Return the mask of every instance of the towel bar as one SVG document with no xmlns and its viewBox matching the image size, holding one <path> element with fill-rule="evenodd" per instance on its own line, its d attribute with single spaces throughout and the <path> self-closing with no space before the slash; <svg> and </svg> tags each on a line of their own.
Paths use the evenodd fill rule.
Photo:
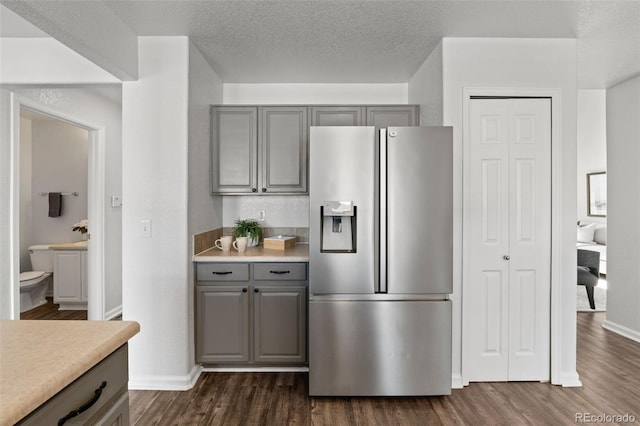
<svg viewBox="0 0 640 426">
<path fill-rule="evenodd" d="M 68 195 L 79 196 L 79 192 L 75 191 L 77 192 L 61 192 L 61 195 L 65 196 Z M 46 196 L 50 193 L 46 192 L 40 192 L 40 195 L 45 196 Z"/>
</svg>

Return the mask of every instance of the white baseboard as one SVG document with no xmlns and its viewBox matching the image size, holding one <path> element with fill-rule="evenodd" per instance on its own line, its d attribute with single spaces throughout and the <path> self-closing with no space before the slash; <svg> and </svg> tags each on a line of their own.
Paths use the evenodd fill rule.
<svg viewBox="0 0 640 426">
<path fill-rule="evenodd" d="M 464 387 L 461 374 L 457 373 L 453 373 L 452 376 L 452 389 L 461 389 Z"/>
<path fill-rule="evenodd" d="M 120 305 L 105 313 L 105 320 L 111 320 L 114 318 L 121 316 L 122 312 L 122 305 Z"/>
<path fill-rule="evenodd" d="M 607 320 L 603 323 L 602 327 L 608 330 L 623 336 L 627 338 L 640 343 L 640 332 Z"/>
<path fill-rule="evenodd" d="M 60 301 L 58 310 L 87 310 L 88 308 L 87 303 L 67 303 L 61 302 Z"/>
<path fill-rule="evenodd" d="M 560 373 L 560 383 L 552 383 L 555 384 L 560 385 L 563 387 L 582 387 L 582 383 L 579 378 L 577 371 L 576 372 L 566 373 Z"/>
<path fill-rule="evenodd" d="M 306 367 L 203 367 L 202 370 L 204 372 L 308 372 L 310 368 Z"/>
<path fill-rule="evenodd" d="M 131 377 L 128 383 L 129 390 L 156 390 L 179 391 L 185 391 L 193 388 L 199 377 L 202 372 L 202 367 L 199 365 L 195 365 L 189 374 L 185 376 L 143 376 Z"/>
</svg>

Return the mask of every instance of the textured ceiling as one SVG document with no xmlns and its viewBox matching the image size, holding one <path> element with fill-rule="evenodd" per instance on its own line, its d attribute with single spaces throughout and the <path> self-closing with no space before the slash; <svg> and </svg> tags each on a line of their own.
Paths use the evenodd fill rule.
<svg viewBox="0 0 640 426">
<path fill-rule="evenodd" d="M 184 0 L 149 1 L 105 0 L 104 4 L 137 35 L 187 35 L 226 83 L 379 83 L 407 82 L 443 37 L 521 37 L 578 38 L 578 82 L 580 88 L 604 88 L 640 72 L 640 0 L 624 1 L 540 1 L 488 1 L 484 0 L 462 1 L 303 1 L 297 0 L 275 1 L 206 1 Z M 61 12 L 78 5 L 77 1 L 59 0 L 55 5 Z M 89 20 L 102 19 L 90 15 Z"/>
</svg>

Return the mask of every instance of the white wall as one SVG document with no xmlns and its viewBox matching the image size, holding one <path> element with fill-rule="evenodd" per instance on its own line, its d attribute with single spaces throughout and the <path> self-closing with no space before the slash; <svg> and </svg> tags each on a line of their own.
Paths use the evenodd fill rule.
<svg viewBox="0 0 640 426">
<path fill-rule="evenodd" d="M 420 124 L 427 126 L 441 126 L 443 121 L 443 50 L 441 41 L 436 47 L 410 80 L 408 86 L 408 104 L 420 104 Z"/>
<path fill-rule="evenodd" d="M 123 319 L 139 321 L 141 332 L 129 341 L 130 388 L 188 389 L 198 374 L 191 355 L 192 301 L 189 297 L 193 283 L 189 281 L 189 261 L 188 209 L 189 53 L 189 40 L 185 37 L 139 37 L 139 80 L 123 83 L 123 239 Z M 141 236 L 140 220 L 151 220 L 151 238 Z"/>
<path fill-rule="evenodd" d="M 28 227 L 30 231 L 27 244 L 61 243 L 81 240 L 81 234 L 72 230 L 73 224 L 87 217 L 88 147 L 88 131 L 57 120 L 43 120 L 33 119 L 32 124 L 32 189 L 31 194 L 32 220 L 27 223 L 21 213 L 21 227 Z M 67 195 L 62 197 L 61 216 L 52 218 L 48 216 L 48 196 L 41 196 L 41 192 L 79 192 L 78 196 Z"/>
<path fill-rule="evenodd" d="M 210 67 L 194 44 L 189 42 L 189 51 L 188 151 L 188 236 L 222 226 L 222 198 L 218 196 L 212 196 L 210 192 L 210 105 L 222 103 L 222 82 L 218 75 Z M 189 360 L 195 366 L 194 297 L 194 286 L 190 284 L 188 297 L 189 305 L 188 311 L 189 321 Z M 186 261 L 188 266 L 192 261 L 193 251 L 193 244 L 189 244 Z M 188 268 L 188 283 L 194 283 L 193 268 Z"/>
<path fill-rule="evenodd" d="M 58 41 L 51 38 L 5 38 L 0 38 L 0 81 L 4 84 L 68 84 L 119 83 L 119 80 Z"/>
<path fill-rule="evenodd" d="M 608 194 L 607 289 L 607 318 L 604 327 L 640 342 L 640 276 L 637 271 L 640 260 L 640 112 L 640 76 L 628 80 L 608 89 L 606 96 L 607 144 Z"/>
<path fill-rule="evenodd" d="M 315 104 L 327 104 L 331 105 L 346 104 L 407 104 L 407 83 L 387 84 L 236 84 L 224 83 L 224 104 L 298 104 L 302 105 Z"/>
<path fill-rule="evenodd" d="M 30 227 L 23 224 L 30 224 L 32 220 L 32 175 L 31 171 L 32 165 L 32 150 L 31 135 L 32 123 L 30 119 L 20 118 L 20 182 L 19 186 L 20 196 L 20 207 L 19 205 L 20 219 L 19 244 L 20 250 L 20 272 L 31 270 L 31 264 L 28 249 L 30 242 Z"/>
<path fill-rule="evenodd" d="M 587 173 L 606 171 L 607 160 L 606 117 L 606 90 L 578 90 L 577 111 L 577 220 L 584 220 L 590 222 L 606 223 L 606 218 L 592 217 L 587 217 Z"/>
<path fill-rule="evenodd" d="M 560 89 L 560 122 L 553 125 L 560 127 L 560 147 L 553 151 L 557 155 L 554 159 L 553 205 L 562 212 L 559 225 L 553 231 L 560 241 L 560 245 L 553 248 L 560 253 L 560 272 L 558 282 L 575 284 L 576 276 L 575 263 L 576 171 L 576 40 L 560 39 L 513 39 L 445 38 L 443 42 L 443 124 L 454 126 L 454 248 L 453 371 L 454 377 L 461 374 L 462 326 L 461 296 L 462 292 L 462 164 L 463 88 L 475 87 Z M 564 384 L 579 384 L 575 365 L 576 340 L 575 285 L 560 288 L 560 305 L 563 311 L 558 321 L 560 364 L 556 366 L 559 376 L 551 379 Z"/>
</svg>

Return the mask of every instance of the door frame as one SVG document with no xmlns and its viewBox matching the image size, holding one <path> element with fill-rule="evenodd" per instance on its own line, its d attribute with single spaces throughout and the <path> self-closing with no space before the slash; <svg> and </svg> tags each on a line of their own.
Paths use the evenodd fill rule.
<svg viewBox="0 0 640 426">
<path fill-rule="evenodd" d="M 87 320 L 105 320 L 104 302 L 105 298 L 104 262 L 105 244 L 104 233 L 105 185 L 105 126 L 89 122 L 76 116 L 65 113 L 44 105 L 15 93 L 10 92 L 11 112 L 10 123 L 11 147 L 11 166 L 10 221 L 12 225 L 9 231 L 11 247 L 9 251 L 12 274 L 10 294 L 12 294 L 13 306 L 10 319 L 20 319 L 20 300 L 19 277 L 20 245 L 19 240 L 20 218 L 19 202 L 20 192 L 20 112 L 23 108 L 87 130 L 88 134 L 88 219 L 91 229 L 87 255 L 88 269 L 88 301 Z"/>
<path fill-rule="evenodd" d="M 560 232 L 562 217 L 559 184 L 561 177 L 561 125 L 561 90 L 550 88 L 510 88 L 488 87 L 463 87 L 463 110 L 462 149 L 463 153 L 462 176 L 462 300 L 461 308 L 462 322 L 462 337 L 461 369 L 462 383 L 465 387 L 470 383 L 465 373 L 467 358 L 465 354 L 468 320 L 465 316 L 465 300 L 468 300 L 465 281 L 469 275 L 468 266 L 469 250 L 467 240 L 469 221 L 469 148 L 470 102 L 473 97 L 500 98 L 550 98 L 551 102 L 551 219 L 550 312 L 550 376 L 552 384 L 563 384 L 561 372 L 561 352 L 560 337 L 562 333 L 561 326 L 561 243 Z"/>
</svg>

